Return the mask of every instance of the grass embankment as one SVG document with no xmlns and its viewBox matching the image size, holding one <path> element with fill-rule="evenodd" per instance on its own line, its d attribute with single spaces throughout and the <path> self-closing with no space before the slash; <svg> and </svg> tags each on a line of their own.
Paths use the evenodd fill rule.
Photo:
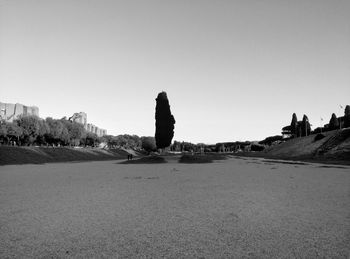
<svg viewBox="0 0 350 259">
<path fill-rule="evenodd" d="M 317 140 L 316 135 L 312 135 L 305 137 L 293 139 L 272 147 L 262 152 L 252 152 L 240 154 L 244 156 L 251 156 L 269 158 L 275 159 L 294 160 L 325 163 L 346 164 L 350 164 L 350 128 L 332 131 L 322 133 L 324 138 Z"/>
<path fill-rule="evenodd" d="M 0 146 L 0 165 L 21 164 L 39 164 L 57 162 L 85 161 L 113 160 L 116 159 L 125 159 L 128 153 L 123 150 L 109 150 L 86 148 L 75 148 L 61 147 L 57 148 L 47 147 L 20 147 L 4 146 Z"/>
</svg>

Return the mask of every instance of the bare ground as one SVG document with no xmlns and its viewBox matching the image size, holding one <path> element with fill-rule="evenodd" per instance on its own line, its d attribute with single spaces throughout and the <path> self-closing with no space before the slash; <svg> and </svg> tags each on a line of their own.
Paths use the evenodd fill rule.
<svg viewBox="0 0 350 259">
<path fill-rule="evenodd" d="M 12 258 L 27 257 L 36 258 L 103 257 L 126 258 L 326 258 L 350 258 L 350 166 L 327 166 L 315 164 L 280 163 L 252 158 L 231 158 L 209 164 L 181 164 L 174 162 L 163 164 L 119 164 L 115 161 L 107 161 L 76 163 L 58 163 L 39 165 L 13 165 L 0 167 L 0 258 Z"/>
</svg>

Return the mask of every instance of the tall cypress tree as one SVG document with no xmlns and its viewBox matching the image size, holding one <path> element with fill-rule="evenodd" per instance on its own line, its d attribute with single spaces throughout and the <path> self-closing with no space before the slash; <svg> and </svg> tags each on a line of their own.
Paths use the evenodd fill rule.
<svg viewBox="0 0 350 259">
<path fill-rule="evenodd" d="M 310 125 L 308 117 L 305 115 L 304 114 L 303 119 L 301 125 L 301 136 L 306 136 L 310 135 L 311 129 L 311 125 Z"/>
<path fill-rule="evenodd" d="M 295 113 L 294 112 L 292 116 L 291 127 L 291 133 L 294 138 L 295 136 L 296 138 L 298 129 L 298 124 L 297 117 Z"/>
<path fill-rule="evenodd" d="M 344 113 L 344 126 L 345 128 L 350 127 L 350 106 L 348 105 L 346 105 Z"/>
<path fill-rule="evenodd" d="M 333 113 L 329 122 L 329 129 L 332 130 L 339 129 L 339 122 L 337 116 L 336 117 L 335 113 Z"/>
<path fill-rule="evenodd" d="M 170 107 L 166 92 L 162 92 L 160 93 L 159 93 L 156 99 L 156 111 L 155 115 L 156 123 L 156 129 L 155 136 L 156 144 L 157 148 L 164 148 L 170 146 L 174 133 L 174 128 L 175 120 L 173 115 L 171 114 Z"/>
<path fill-rule="evenodd" d="M 344 112 L 345 117 L 350 117 L 350 105 L 346 105 Z"/>
</svg>

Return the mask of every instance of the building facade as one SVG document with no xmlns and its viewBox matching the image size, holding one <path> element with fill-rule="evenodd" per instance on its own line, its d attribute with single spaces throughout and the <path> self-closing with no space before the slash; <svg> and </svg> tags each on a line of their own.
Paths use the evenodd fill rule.
<svg viewBox="0 0 350 259">
<path fill-rule="evenodd" d="M 89 123 L 85 126 L 84 124 L 84 126 L 88 133 L 89 132 L 93 133 L 100 137 L 106 135 L 107 135 L 107 130 L 103 129 L 100 128 L 94 125 L 94 124 Z"/>
<path fill-rule="evenodd" d="M 84 125 L 84 128 L 86 124 L 87 126 L 87 114 L 84 112 L 80 112 L 78 113 L 74 113 L 73 116 L 70 117 L 69 120 L 79 123 Z"/>
<path fill-rule="evenodd" d="M 40 117 L 39 116 L 39 108 L 35 106 L 28 106 L 21 104 L 18 103 L 14 104 L 8 103 L 4 103 L 0 102 L 0 118 L 1 120 L 5 120 L 7 122 L 12 122 L 20 116 L 32 115 Z"/>
<path fill-rule="evenodd" d="M 93 124 L 89 123 L 87 123 L 87 114 L 84 112 L 80 112 L 78 113 L 74 113 L 69 119 L 69 120 L 82 124 L 87 132 L 93 133 L 97 135 L 99 137 L 106 135 L 107 135 L 107 131 L 98 127 Z"/>
</svg>

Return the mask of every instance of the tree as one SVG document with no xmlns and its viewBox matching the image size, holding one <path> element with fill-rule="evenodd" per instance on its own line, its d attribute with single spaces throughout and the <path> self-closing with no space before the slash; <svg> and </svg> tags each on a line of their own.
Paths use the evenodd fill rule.
<svg viewBox="0 0 350 259">
<path fill-rule="evenodd" d="M 344 112 L 345 117 L 350 117 L 350 105 L 346 105 Z"/>
<path fill-rule="evenodd" d="M 141 147 L 141 141 L 140 137 L 136 135 L 132 135 L 124 134 L 125 135 L 120 135 L 116 136 L 114 141 L 116 146 L 124 147 L 129 148 L 136 149 Z"/>
<path fill-rule="evenodd" d="M 156 151 L 157 147 L 156 145 L 155 138 L 153 137 L 148 137 L 144 136 L 142 137 L 141 138 L 141 143 L 142 143 L 141 145 L 142 149 L 143 149 L 148 152 L 155 151 Z"/>
<path fill-rule="evenodd" d="M 5 123 L 0 122 L 0 137 L 1 143 L 4 143 L 7 138 L 7 128 Z"/>
<path fill-rule="evenodd" d="M 156 145 L 158 149 L 164 148 L 170 146 L 174 133 L 174 128 L 175 120 L 173 115 L 171 114 L 170 107 L 166 92 L 162 92 L 160 93 L 159 93 L 156 99 L 156 111 L 155 115 L 156 123 L 156 130 L 155 135 Z"/>
<path fill-rule="evenodd" d="M 301 136 L 306 136 L 310 135 L 311 129 L 311 128 L 308 117 L 305 115 L 304 114 L 303 119 L 301 125 Z"/>
<path fill-rule="evenodd" d="M 23 129 L 20 127 L 15 123 L 6 123 L 6 127 L 7 137 L 8 142 L 12 141 L 16 141 L 18 145 L 19 144 L 20 137 L 21 137 L 23 133 Z"/>
<path fill-rule="evenodd" d="M 251 151 L 263 151 L 265 148 L 263 145 L 257 144 L 252 144 L 251 147 Z"/>
<path fill-rule="evenodd" d="M 119 135 L 114 137 L 114 141 L 116 145 L 116 146 L 121 147 L 127 147 L 128 141 L 128 137 L 125 135 Z"/>
<path fill-rule="evenodd" d="M 46 121 L 41 119 L 39 121 L 39 130 L 38 135 L 36 141 L 37 143 L 41 145 L 42 144 L 46 144 L 47 142 L 46 135 L 50 132 L 50 128 Z"/>
<path fill-rule="evenodd" d="M 65 145 L 69 145 L 71 144 L 70 139 L 70 135 L 68 130 L 66 126 L 64 124 L 63 127 L 62 132 L 59 139 L 59 143 L 62 145 L 67 146 Z"/>
<path fill-rule="evenodd" d="M 68 132 L 69 142 L 70 145 L 75 145 L 73 146 L 79 145 L 81 139 L 84 138 L 86 133 L 83 125 L 79 123 L 74 122 L 67 120 L 61 119 L 61 121 L 65 126 Z"/>
<path fill-rule="evenodd" d="M 181 142 L 177 141 L 174 141 L 172 145 L 171 146 L 171 150 L 174 151 L 178 151 L 176 152 L 182 151 L 181 149 L 182 145 L 181 147 Z"/>
<path fill-rule="evenodd" d="M 117 136 L 111 136 L 111 138 L 109 139 L 107 144 L 109 148 L 115 148 L 119 146 L 119 141 Z"/>
<path fill-rule="evenodd" d="M 339 129 L 339 122 L 337 116 L 336 117 L 335 113 L 333 113 L 329 122 L 329 130 L 332 130 Z"/>
<path fill-rule="evenodd" d="M 132 145 L 129 145 L 133 148 L 136 149 L 141 147 L 142 141 L 141 143 L 141 139 L 140 137 L 136 135 L 132 135 L 131 137 L 132 143 Z"/>
<path fill-rule="evenodd" d="M 350 105 L 346 105 L 344 113 L 344 126 L 345 128 L 350 127 Z"/>
<path fill-rule="evenodd" d="M 50 144 L 54 144 L 56 145 L 60 143 L 61 144 L 65 143 L 69 138 L 67 136 L 67 130 L 61 120 L 51 119 L 53 118 L 49 117 L 47 118 L 46 119 L 46 125 L 47 123 L 49 129 L 45 136 L 46 141 Z"/>
<path fill-rule="evenodd" d="M 94 147 L 100 143 L 100 139 L 98 137 L 95 133 L 87 132 L 86 135 L 86 137 L 82 139 L 82 142 L 84 142 L 85 146 L 89 146 Z"/>
<path fill-rule="evenodd" d="M 298 128 L 298 122 L 297 117 L 295 113 L 293 113 L 292 118 L 291 125 L 290 123 L 291 129 L 290 127 L 291 134 L 294 138 L 295 137 L 297 136 Z"/>
<path fill-rule="evenodd" d="M 271 136 L 266 138 L 263 140 L 257 143 L 264 145 L 269 145 L 269 146 L 273 144 L 275 142 L 281 141 L 283 140 L 283 136 L 279 135 L 274 135 L 276 136 Z"/>
<path fill-rule="evenodd" d="M 84 138 L 85 138 L 86 134 L 84 127 L 82 124 L 74 122 L 71 122 L 71 126 L 69 129 L 68 127 L 66 128 L 70 130 L 69 131 L 70 137 L 71 142 L 74 146 L 79 145 L 81 139 Z M 97 135 L 96 136 L 97 138 Z M 97 142 L 97 139 L 96 140 Z"/>
<path fill-rule="evenodd" d="M 22 128 L 23 132 L 21 138 L 24 144 L 30 145 L 34 143 L 37 138 L 39 134 L 40 128 L 40 119 L 39 117 L 30 115 L 31 116 L 20 116 L 18 120 L 16 120 L 17 125 Z"/>
<path fill-rule="evenodd" d="M 301 137 L 304 136 L 303 133 L 304 132 L 305 134 L 305 130 L 303 131 L 302 130 L 302 126 L 303 122 L 301 121 L 302 122 L 298 122 L 297 132 L 296 135 L 297 137 Z"/>
<path fill-rule="evenodd" d="M 105 142 L 108 148 L 112 148 L 113 146 L 113 140 L 114 136 L 110 135 L 105 135 L 101 137 L 101 142 Z"/>
</svg>

